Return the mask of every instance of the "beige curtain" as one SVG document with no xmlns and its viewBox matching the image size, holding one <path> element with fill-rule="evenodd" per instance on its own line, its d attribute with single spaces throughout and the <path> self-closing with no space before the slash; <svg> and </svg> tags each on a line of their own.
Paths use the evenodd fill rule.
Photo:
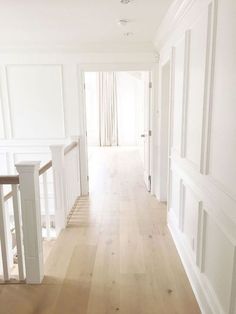
<svg viewBox="0 0 236 314">
<path fill-rule="evenodd" d="M 116 74 L 113 72 L 99 72 L 99 91 L 100 97 L 99 101 L 100 111 L 100 146 L 116 146 L 118 145 L 117 114 L 117 93 Z"/>
</svg>

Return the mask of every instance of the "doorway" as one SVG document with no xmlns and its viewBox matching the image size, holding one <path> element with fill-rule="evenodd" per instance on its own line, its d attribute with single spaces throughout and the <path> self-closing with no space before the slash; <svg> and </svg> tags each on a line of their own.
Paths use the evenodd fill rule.
<svg viewBox="0 0 236 314">
<path fill-rule="evenodd" d="M 86 134 L 88 161 L 89 185 L 91 189 L 92 185 L 93 175 L 97 170 L 93 168 L 96 163 L 93 162 L 94 158 L 100 158 L 103 153 L 114 151 L 131 150 L 137 151 L 142 162 L 144 181 L 149 192 L 150 190 L 150 141 L 149 137 L 151 136 L 150 131 L 150 73 L 147 71 L 123 71 L 95 72 L 90 71 L 84 72 L 85 92 L 84 98 L 85 100 Z"/>
</svg>

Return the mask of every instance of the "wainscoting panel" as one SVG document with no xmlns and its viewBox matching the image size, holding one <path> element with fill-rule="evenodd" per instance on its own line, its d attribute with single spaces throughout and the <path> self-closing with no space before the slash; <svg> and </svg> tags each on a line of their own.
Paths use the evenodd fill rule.
<svg viewBox="0 0 236 314">
<path fill-rule="evenodd" d="M 217 5 L 219 13 L 216 19 L 221 26 L 217 28 L 216 41 L 216 45 L 214 76 L 214 87 L 212 91 L 212 113 L 210 130 L 209 165 L 209 174 L 218 186 L 221 189 L 231 196 L 236 202 L 236 186 L 235 182 L 236 174 L 236 125 L 235 121 L 236 113 L 235 99 L 236 65 L 235 61 L 236 49 L 235 23 L 236 5 L 235 0 L 227 1 L 220 0 Z"/>
<path fill-rule="evenodd" d="M 56 138 L 61 138 L 65 137 L 64 109 L 63 92 L 63 87 L 62 66 L 58 65 L 8 65 L 6 68 L 6 76 L 10 111 L 12 135 L 14 139 L 33 139 Z"/>
<path fill-rule="evenodd" d="M 178 42 L 174 48 L 174 63 L 173 94 L 173 120 L 172 143 L 172 147 L 179 155 L 181 150 L 182 116 L 183 103 L 184 89 L 184 73 L 185 51 L 185 37 L 182 37 L 180 41 Z"/>
<path fill-rule="evenodd" d="M 184 240 L 194 261 L 198 260 L 197 259 L 198 239 L 198 234 L 200 214 L 200 207 L 201 203 L 199 199 L 191 189 L 184 184 L 183 185 L 183 189 L 182 196 L 183 194 L 182 208 L 181 213 L 182 211 L 182 218 L 181 216 L 182 224 L 182 229 L 184 237 Z"/>
<path fill-rule="evenodd" d="M 214 0 L 200 0 L 194 1 L 188 0 L 189 7 L 183 12 L 179 22 L 173 25 L 171 36 L 167 39 L 160 52 L 160 59 L 165 60 L 169 57 L 173 65 L 171 96 L 172 101 L 171 120 L 170 186 L 168 208 L 168 224 L 203 314 L 236 314 L 236 180 L 236 125 L 235 86 L 236 76 L 235 55 L 236 39 L 233 33 L 236 28 L 235 14 L 236 10 L 236 1 Z"/>
<path fill-rule="evenodd" d="M 204 96 L 206 60 L 207 42 L 208 11 L 206 8 L 202 13 L 194 24 L 190 28 L 190 40 L 189 63 L 189 72 L 188 93 L 186 113 L 186 138 L 185 142 L 186 144 L 185 151 L 186 158 L 198 169 L 200 169 L 202 135 L 200 130 L 202 130 Z"/>
<path fill-rule="evenodd" d="M 172 170 L 170 174 L 170 205 L 169 210 L 174 218 L 177 225 L 179 225 L 180 221 L 180 200 L 181 184 L 180 177 L 176 172 Z"/>
<path fill-rule="evenodd" d="M 221 227 L 221 223 L 217 221 L 204 209 L 203 221 L 204 225 L 203 242 L 202 269 L 203 274 L 205 275 L 209 294 L 211 294 L 211 296 L 215 302 L 215 303 L 219 302 L 219 306 L 223 311 L 225 313 L 230 313 L 231 300 L 232 278 L 235 279 L 234 266 L 236 261 L 235 258 L 235 245 L 229 237 L 224 232 Z"/>
</svg>

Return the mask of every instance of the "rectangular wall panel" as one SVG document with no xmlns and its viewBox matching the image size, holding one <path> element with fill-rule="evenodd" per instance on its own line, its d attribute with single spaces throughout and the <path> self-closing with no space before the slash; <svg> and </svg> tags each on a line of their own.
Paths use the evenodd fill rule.
<svg viewBox="0 0 236 314">
<path fill-rule="evenodd" d="M 183 104 L 184 84 L 184 73 L 185 51 L 185 37 L 183 37 L 177 44 L 175 47 L 174 52 L 174 75 L 173 108 L 173 132 L 172 130 L 173 136 L 173 143 L 172 141 L 173 149 L 179 154 L 180 154 L 181 146 L 181 140 L 182 120 L 183 122 L 182 115 Z"/>
<path fill-rule="evenodd" d="M 171 172 L 171 176 L 170 183 L 171 181 L 170 192 L 170 209 L 172 213 L 173 214 L 177 224 L 179 225 L 180 217 L 180 178 L 177 173 L 172 170 Z"/>
<path fill-rule="evenodd" d="M 207 42 L 208 10 L 206 9 L 190 29 L 190 38 L 189 61 L 189 72 L 188 93 L 186 119 L 186 150 L 185 154 L 187 159 L 193 163 L 195 167 L 200 168 L 201 156 L 202 131 L 203 116 L 204 96 L 205 78 L 206 60 Z"/>
<path fill-rule="evenodd" d="M 210 174 L 220 185 L 223 189 L 235 199 L 236 199 L 236 186 L 235 182 L 236 174 L 236 124 L 235 120 L 236 114 L 236 64 L 235 60 L 236 52 L 236 38 L 235 34 L 236 24 L 236 3 L 234 0 L 224 1 L 220 0 L 218 4 L 218 9 L 220 13 L 217 19 L 221 27 L 218 27 L 217 31 L 216 42 L 217 52 L 215 56 L 214 85 L 212 107 L 212 118 L 210 146 L 210 159 L 209 170 Z"/>
<path fill-rule="evenodd" d="M 229 313 L 230 304 L 231 300 L 231 287 L 233 272 L 234 262 L 235 264 L 234 255 L 235 247 L 227 236 L 222 230 L 217 222 L 205 211 L 204 214 L 204 231 L 203 244 L 204 248 L 203 259 L 203 271 L 211 288 L 214 292 L 215 296 L 219 301 L 224 313 Z"/>
<path fill-rule="evenodd" d="M 183 216 L 182 218 L 183 222 L 183 226 L 182 227 L 186 242 L 188 249 L 189 247 L 190 253 L 194 258 L 196 261 L 197 248 L 198 242 L 197 244 L 198 234 L 198 227 L 199 211 L 199 207 L 200 203 L 198 199 L 194 193 L 191 189 L 184 185 L 184 190 L 183 197 L 184 195 L 183 203 L 183 207 L 182 212 Z"/>
<path fill-rule="evenodd" d="M 61 138 L 65 136 L 64 123 L 63 93 L 62 80 L 62 69 L 60 65 L 9 65 L 7 68 L 7 76 L 9 100 L 11 116 L 11 120 L 13 137 L 17 139 L 28 139 Z"/>
</svg>

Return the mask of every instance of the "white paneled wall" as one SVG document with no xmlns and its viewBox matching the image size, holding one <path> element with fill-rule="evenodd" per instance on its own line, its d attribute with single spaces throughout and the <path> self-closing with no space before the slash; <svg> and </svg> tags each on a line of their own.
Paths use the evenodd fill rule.
<svg viewBox="0 0 236 314">
<path fill-rule="evenodd" d="M 185 145 L 183 155 L 188 160 L 198 169 L 200 169 L 201 155 L 201 142 L 202 136 L 201 132 L 203 120 L 204 92 L 204 82 L 206 62 L 207 37 L 208 23 L 208 11 L 206 8 L 199 16 L 196 22 L 191 25 L 188 34 L 189 36 L 187 45 L 189 46 L 186 56 L 189 60 L 188 71 L 188 80 L 186 81 L 188 93 L 185 110 L 186 120 L 186 126 L 184 134 L 185 140 L 184 138 Z"/>
<path fill-rule="evenodd" d="M 131 64 L 128 68 L 132 68 L 132 63 L 136 68 L 140 63 L 140 69 L 148 67 L 154 60 L 153 53 L 92 53 L 80 53 L 70 52 L 66 53 L 60 52 L 56 53 L 52 52 L 45 53 L 35 52 L 11 51 L 4 53 L 0 52 L 0 139 L 55 139 L 62 138 L 79 133 L 79 83 L 79 69 L 87 64 L 94 64 L 94 67 L 101 65 L 106 66 L 120 64 L 120 68 L 126 64 Z"/>
<path fill-rule="evenodd" d="M 175 17 L 168 16 L 163 23 L 157 36 L 156 44 L 160 52 L 160 77 L 163 68 L 169 59 L 172 65 L 171 73 L 172 77 L 171 83 L 170 148 L 170 159 L 168 221 L 169 226 L 203 313 L 208 314 L 236 314 L 236 162 L 236 125 L 235 121 L 236 113 L 236 65 L 235 61 L 236 51 L 236 2 L 232 0 L 196 0 L 194 1 L 185 1 Z M 159 105 L 161 109 L 162 100 L 160 96 Z"/>
<path fill-rule="evenodd" d="M 21 147 L 27 151 L 38 150 L 36 160 L 42 160 L 41 150 L 46 151 L 50 145 L 67 144 L 69 136 L 81 135 L 80 145 L 82 150 L 81 157 L 81 170 L 83 194 L 87 194 L 87 183 L 85 138 L 84 117 L 84 83 L 83 76 L 85 69 L 90 66 L 96 71 L 119 70 L 148 70 L 152 68 L 152 64 L 155 60 L 153 53 L 90 53 L 80 53 L 74 50 L 64 50 L 52 49 L 43 51 L 33 47 L 29 50 L 5 48 L 4 51 L 0 49 L 0 157 L 5 162 L 0 165 L 2 173 L 8 174 L 14 171 L 14 154 Z"/>
<path fill-rule="evenodd" d="M 0 52 L 0 162 L 0 168 L 1 174 L 13 172 L 15 159 L 14 153 L 19 151 L 24 152 L 36 151 L 35 160 L 44 160 L 45 155 L 41 153 L 48 149 L 49 146 L 58 144 L 67 143 L 68 137 L 80 134 L 83 122 L 80 115 L 82 103 L 80 73 L 80 69 L 87 64 L 94 64 L 95 67 L 103 66 L 121 68 L 125 65 L 130 64 L 129 68 L 140 66 L 141 69 L 148 67 L 154 61 L 153 53 L 77 53 L 73 51 L 69 52 L 40 52 L 36 49 L 28 52 L 20 50 L 11 50 L 4 52 Z"/>
<path fill-rule="evenodd" d="M 175 83 L 173 87 L 173 97 L 175 101 L 175 105 L 173 109 L 173 128 L 174 130 L 172 140 L 172 148 L 179 154 L 181 154 L 181 139 L 182 135 L 181 130 L 181 126 L 182 108 L 184 96 L 183 90 L 184 76 L 184 70 L 185 62 L 184 64 L 185 58 L 184 59 L 185 43 L 185 35 L 181 37 L 181 38 L 177 43 L 175 49 Z"/>
<path fill-rule="evenodd" d="M 10 113 L 12 124 L 11 128 L 13 137 L 17 139 L 28 139 L 61 138 L 65 137 L 64 118 L 63 89 L 62 91 L 62 66 L 52 65 L 8 65 L 6 69 L 8 86 L 9 104 Z"/>
<path fill-rule="evenodd" d="M 62 66 L 56 65 L 19 65 L 6 65 L 4 68 L 4 79 L 2 76 L 1 85 L 3 92 L 3 106 L 2 115 L 4 122 L 5 130 L 5 134 L 4 138 L 21 140 L 24 139 L 33 139 L 33 140 L 65 138 L 64 107 L 62 84 Z"/>
<path fill-rule="evenodd" d="M 225 1 L 219 1 L 218 6 L 218 10 L 221 14 L 218 14 L 217 41 L 216 40 L 217 49 L 215 57 L 214 81 L 213 98 L 214 102 L 211 126 L 211 136 L 209 140 L 209 174 L 219 186 L 223 190 L 235 199 L 236 199 L 236 186 L 235 182 L 236 174 L 236 167 L 235 163 L 236 157 L 235 143 L 236 133 L 236 125 L 234 117 L 236 116 L 236 108 L 235 104 L 236 98 L 235 86 L 236 78 L 236 68 L 235 64 L 236 46 L 235 32 L 236 24 L 235 20 L 236 14 L 236 4 L 234 0 L 229 0 Z M 227 121 L 227 123 L 222 123 L 222 121 Z"/>
</svg>

